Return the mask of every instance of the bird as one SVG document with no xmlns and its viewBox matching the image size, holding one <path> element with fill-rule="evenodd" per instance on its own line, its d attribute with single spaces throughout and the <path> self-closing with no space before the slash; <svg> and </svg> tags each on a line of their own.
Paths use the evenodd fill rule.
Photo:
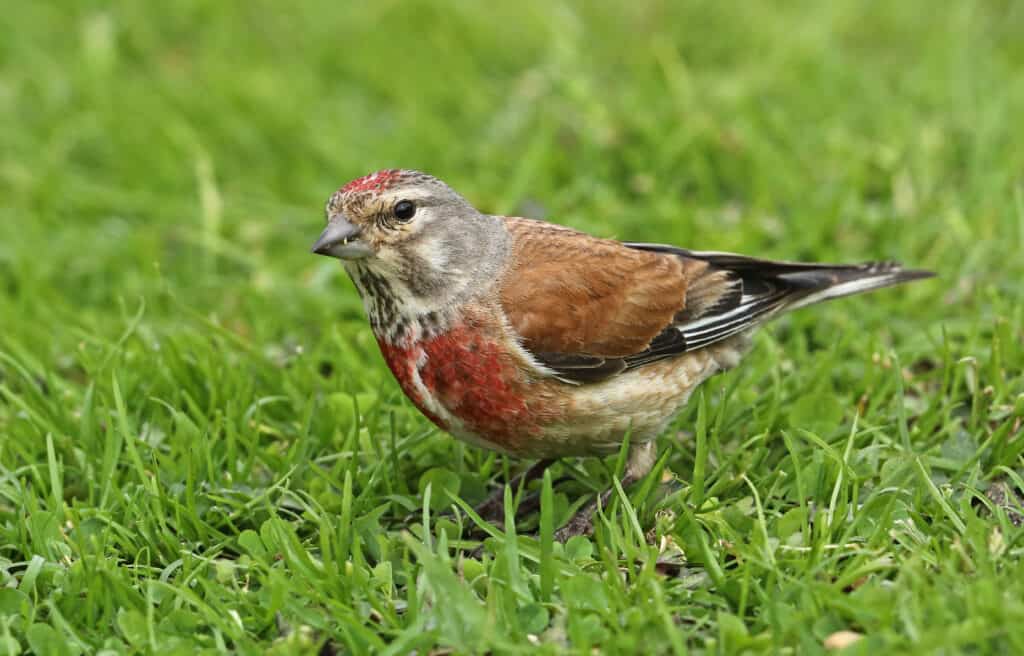
<svg viewBox="0 0 1024 656">
<path fill-rule="evenodd" d="M 613 240 L 540 220 L 483 213 L 447 184 L 428 173 L 407 169 L 384 169 L 348 182 L 329 197 L 325 210 L 327 224 L 311 252 L 339 259 L 359 294 L 383 359 L 407 398 L 438 428 L 473 445 L 537 462 L 523 477 L 535 478 L 556 459 L 614 454 L 629 440 L 623 487 L 643 479 L 656 461 L 656 441 L 700 384 L 715 374 L 735 367 L 751 347 L 753 332 L 771 318 L 812 304 L 932 276 L 930 271 L 903 268 L 899 263 L 829 264 L 769 260 L 726 252 L 693 250 L 665 244 Z M 591 531 L 596 499 L 569 519 L 555 536 L 561 540 Z M 497 494 L 480 507 L 494 511 Z"/>
</svg>

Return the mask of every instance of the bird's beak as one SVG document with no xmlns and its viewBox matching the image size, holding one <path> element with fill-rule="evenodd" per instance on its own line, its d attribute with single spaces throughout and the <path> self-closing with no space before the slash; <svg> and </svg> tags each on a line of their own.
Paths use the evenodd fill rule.
<svg viewBox="0 0 1024 656">
<path fill-rule="evenodd" d="M 316 254 L 343 259 L 361 259 L 372 255 L 372 249 L 363 241 L 359 240 L 360 228 L 352 224 L 347 218 L 340 214 L 331 216 L 327 227 L 310 250 Z"/>
</svg>

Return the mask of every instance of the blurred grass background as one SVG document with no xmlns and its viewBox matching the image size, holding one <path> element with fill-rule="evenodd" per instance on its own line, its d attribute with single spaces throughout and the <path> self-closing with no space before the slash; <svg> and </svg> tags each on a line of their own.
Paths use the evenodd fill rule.
<svg viewBox="0 0 1024 656">
<path fill-rule="evenodd" d="M 847 2 L 434 3 L 27 2 L 0 14 L 0 494 L 0 653 L 260 651 L 313 652 L 326 640 L 350 651 L 452 648 L 457 652 L 574 651 L 821 651 L 828 635 L 843 628 L 864 634 L 860 649 L 1020 651 L 1024 606 L 1010 581 L 1024 578 L 1014 512 L 986 499 L 994 484 L 1021 487 L 1022 345 L 1021 277 L 1024 272 L 1024 5 L 1017 2 Z M 404 401 L 379 358 L 356 295 L 335 262 L 309 256 L 329 193 L 354 176 L 391 166 L 423 169 L 444 179 L 485 211 L 544 217 L 605 236 L 790 259 L 859 260 L 893 258 L 938 271 L 939 279 L 799 313 L 766 333 L 743 369 L 707 384 L 707 431 L 694 435 L 697 410 L 688 411 L 663 446 L 679 481 L 665 498 L 634 498 L 648 545 L 621 511 L 591 540 L 541 556 L 528 520 L 518 541 L 497 530 L 483 561 L 463 557 L 466 519 L 421 518 L 427 483 L 434 513 L 451 507 L 440 488 L 474 502 L 519 464 L 462 446 L 436 431 Z M 559 518 L 608 476 L 597 463 L 565 463 L 552 502 Z M 670 543 L 686 564 L 657 565 Z"/>
</svg>

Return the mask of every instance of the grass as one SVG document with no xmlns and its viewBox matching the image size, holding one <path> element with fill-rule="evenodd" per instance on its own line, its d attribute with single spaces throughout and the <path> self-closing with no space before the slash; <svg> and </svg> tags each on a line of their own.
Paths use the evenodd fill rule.
<svg viewBox="0 0 1024 656">
<path fill-rule="evenodd" d="M 631 8 L 536 1 L 490 7 L 467 2 L 297 3 L 24 3 L 0 15 L 0 492 L 0 653 L 315 653 L 326 643 L 346 653 L 823 653 L 829 636 L 844 629 L 862 635 L 853 653 L 1024 653 L 1024 537 L 1016 497 L 1024 487 L 1024 308 L 1024 131 L 1024 11 L 1019 3 L 785 3 L 640 2 Z M 890 257 L 938 271 L 938 279 L 795 313 L 762 333 L 742 368 L 710 381 L 663 437 L 657 473 L 604 509 L 593 538 L 552 545 L 550 531 L 608 481 L 618 461 L 565 461 L 550 471 L 540 514 L 490 526 L 479 558 L 470 506 L 527 464 L 465 446 L 438 432 L 402 397 L 376 350 L 354 290 L 334 262 L 308 255 L 327 195 L 351 177 L 393 164 L 424 169 L 444 178 L 484 210 L 540 215 L 602 235 L 780 257 L 854 261 Z"/>
</svg>

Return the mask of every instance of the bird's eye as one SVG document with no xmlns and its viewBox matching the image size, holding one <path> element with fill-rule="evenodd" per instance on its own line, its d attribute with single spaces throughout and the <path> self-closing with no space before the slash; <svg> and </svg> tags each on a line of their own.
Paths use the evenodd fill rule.
<svg viewBox="0 0 1024 656">
<path fill-rule="evenodd" d="M 412 219 L 416 212 L 416 206 L 411 201 L 405 200 L 401 200 L 394 205 L 393 210 L 395 218 L 403 222 L 406 222 Z"/>
</svg>

